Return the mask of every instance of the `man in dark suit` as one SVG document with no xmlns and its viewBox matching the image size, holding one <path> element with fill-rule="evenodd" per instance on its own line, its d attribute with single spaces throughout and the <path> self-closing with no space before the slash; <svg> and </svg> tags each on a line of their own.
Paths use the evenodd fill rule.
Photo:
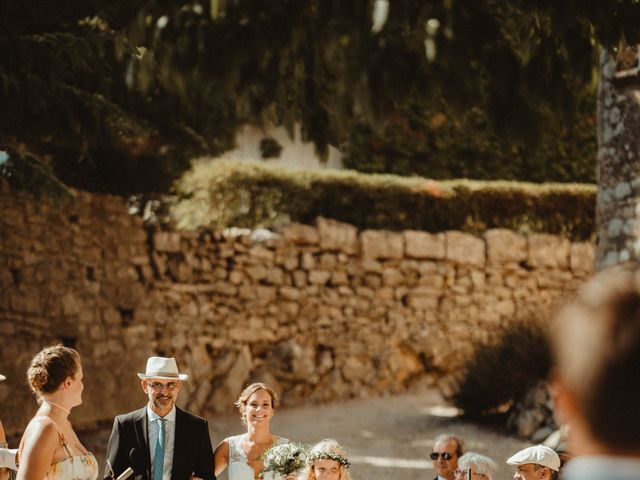
<svg viewBox="0 0 640 480">
<path fill-rule="evenodd" d="M 454 472 L 457 468 L 457 463 L 459 458 L 464 452 L 463 443 L 461 439 L 451 434 L 441 434 L 435 439 L 433 449 L 429 456 L 433 463 L 433 467 L 436 471 L 437 475 L 433 480 L 454 480 L 455 476 Z"/>
<path fill-rule="evenodd" d="M 148 404 L 141 409 L 115 417 L 114 423 L 107 450 L 107 462 L 104 478 L 111 478 L 119 476 L 130 466 L 133 470 L 133 478 L 137 480 L 187 480 L 196 477 L 206 480 L 215 480 L 213 454 L 207 420 L 196 416 L 179 408 L 175 404 L 182 382 L 188 379 L 188 375 L 179 373 L 175 358 L 152 357 L 148 359 L 145 373 L 138 373 L 142 388 L 148 397 Z"/>
</svg>

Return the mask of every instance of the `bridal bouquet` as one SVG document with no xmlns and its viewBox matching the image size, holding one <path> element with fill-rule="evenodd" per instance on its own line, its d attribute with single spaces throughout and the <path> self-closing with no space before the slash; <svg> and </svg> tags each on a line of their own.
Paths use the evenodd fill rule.
<svg viewBox="0 0 640 480">
<path fill-rule="evenodd" d="M 308 448 L 306 445 L 298 443 L 286 443 L 273 446 L 264 452 L 262 456 L 264 466 L 261 473 L 262 476 L 267 472 L 275 472 L 283 476 L 287 475 L 303 468 L 306 463 Z"/>
</svg>

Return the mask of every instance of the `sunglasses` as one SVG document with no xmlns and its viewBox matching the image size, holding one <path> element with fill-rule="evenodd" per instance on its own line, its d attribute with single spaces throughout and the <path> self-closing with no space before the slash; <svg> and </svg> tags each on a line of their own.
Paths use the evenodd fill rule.
<svg viewBox="0 0 640 480">
<path fill-rule="evenodd" d="M 443 453 L 437 452 L 432 452 L 430 455 L 431 460 L 436 460 L 440 457 L 447 461 L 453 458 L 453 455 L 447 452 L 441 452 Z"/>
</svg>

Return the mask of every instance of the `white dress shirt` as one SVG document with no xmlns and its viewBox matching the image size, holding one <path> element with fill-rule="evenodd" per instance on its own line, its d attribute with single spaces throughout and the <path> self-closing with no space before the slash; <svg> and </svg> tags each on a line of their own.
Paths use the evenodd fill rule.
<svg viewBox="0 0 640 480">
<path fill-rule="evenodd" d="M 569 461 L 564 469 L 562 477 L 568 480 L 636 480 L 640 479 L 640 458 L 634 457 L 616 457 L 604 456 L 591 456 L 577 457 Z"/>
<path fill-rule="evenodd" d="M 153 469 L 155 454 L 155 449 L 159 432 L 159 418 L 164 418 L 165 422 L 164 460 L 163 465 L 163 480 L 171 480 L 171 476 L 173 460 L 174 448 L 176 417 L 176 409 L 174 405 L 169 413 L 165 416 L 161 417 L 154 412 L 148 404 L 147 406 L 148 430 L 151 465 Z M 153 471 L 150 476 L 153 478 Z"/>
</svg>

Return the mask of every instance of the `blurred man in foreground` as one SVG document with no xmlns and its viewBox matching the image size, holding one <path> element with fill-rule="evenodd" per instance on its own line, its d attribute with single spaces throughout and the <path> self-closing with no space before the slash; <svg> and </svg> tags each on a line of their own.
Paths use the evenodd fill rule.
<svg viewBox="0 0 640 480">
<path fill-rule="evenodd" d="M 640 480 L 640 345 L 640 271 L 637 264 L 612 267 L 597 274 L 579 291 L 576 298 L 559 312 L 552 325 L 552 342 L 554 357 L 553 387 L 557 420 L 568 425 L 568 444 L 573 457 L 563 471 L 563 480 Z"/>
</svg>

